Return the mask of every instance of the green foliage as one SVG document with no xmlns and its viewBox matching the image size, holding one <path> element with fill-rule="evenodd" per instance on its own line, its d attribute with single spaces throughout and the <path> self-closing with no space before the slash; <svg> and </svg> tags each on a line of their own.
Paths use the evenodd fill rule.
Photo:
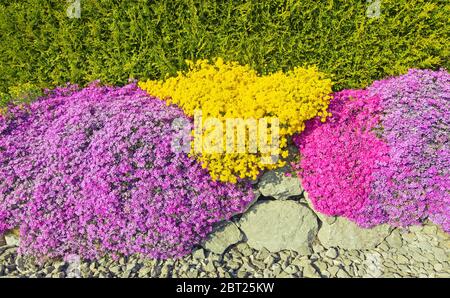
<svg viewBox="0 0 450 298">
<path fill-rule="evenodd" d="M 82 84 L 99 78 L 104 83 L 125 84 L 129 78 L 156 79 L 185 68 L 184 59 L 192 60 L 219 57 L 247 64 L 264 74 L 280 69 L 286 70 L 296 66 L 316 64 L 320 70 L 332 75 L 336 82 L 335 89 L 364 87 L 376 79 L 405 72 L 409 68 L 448 68 L 449 60 L 448 46 L 450 5 L 444 0 L 382 0 L 380 18 L 368 18 L 365 13 L 369 3 L 359 0 L 326 1 L 314 0 L 305 1 L 283 0 L 261 1 L 214 0 L 200 1 L 187 0 L 145 1 L 81 0 L 81 18 L 70 18 L 65 14 L 69 3 L 59 0 L 47 1 L 37 0 L 9 1 L 0 0 L 0 92 L 5 92 L 10 85 L 27 82 L 46 87 L 72 82 Z"/>
<path fill-rule="evenodd" d="M 26 83 L 20 84 L 14 86 L 10 86 L 8 92 L 0 92 L 0 113 L 2 112 L 11 104 L 17 105 L 25 103 L 29 103 L 39 97 L 43 95 L 42 89 L 30 83 Z"/>
</svg>

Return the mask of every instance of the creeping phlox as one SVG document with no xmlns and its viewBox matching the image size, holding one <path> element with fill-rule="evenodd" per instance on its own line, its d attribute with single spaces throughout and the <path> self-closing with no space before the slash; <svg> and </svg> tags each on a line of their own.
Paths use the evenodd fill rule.
<svg viewBox="0 0 450 298">
<path fill-rule="evenodd" d="M 384 164 L 374 175 L 373 192 L 382 203 L 389 223 L 399 226 L 405 226 L 419 223 L 427 218 L 439 225 L 450 234 L 450 74 L 445 70 L 437 71 L 412 69 L 405 75 L 375 82 L 368 90 L 372 94 L 376 94 L 382 99 L 380 103 L 383 111 L 381 137 L 389 145 L 390 162 Z"/>
<path fill-rule="evenodd" d="M 307 129 L 300 135 L 294 137 L 302 158 L 297 165 L 304 187 L 317 210 L 329 215 L 342 215 L 365 227 L 386 223 L 396 226 L 407 226 L 421 223 L 427 218 L 439 225 L 446 231 L 450 233 L 450 149 L 449 144 L 450 112 L 450 74 L 444 70 L 437 71 L 412 69 L 405 75 L 375 82 L 366 90 L 346 90 L 336 93 L 330 105 L 330 112 L 334 115 L 323 125 L 317 118 L 307 123 Z"/>
<path fill-rule="evenodd" d="M 57 89 L 28 106 L 10 108 L 6 115 L 0 115 L 0 234 L 9 229 L 20 227 L 20 252 L 40 257 L 56 257 L 74 254 L 87 258 L 96 258 L 104 254 L 121 255 L 139 254 L 158 258 L 177 257 L 185 255 L 210 232 L 214 223 L 228 218 L 244 209 L 254 197 L 249 185 L 225 183 L 212 181 L 207 171 L 185 153 L 173 150 L 172 142 L 180 134 L 172 122 L 182 119 L 186 125 L 193 125 L 180 109 L 167 106 L 133 84 L 122 87 L 101 87 L 94 84 L 81 90 L 73 85 Z"/>
<path fill-rule="evenodd" d="M 195 62 L 187 61 L 190 70 L 185 73 L 179 72 L 177 76 L 163 80 L 142 82 L 138 85 L 150 94 L 165 100 L 169 104 L 178 105 L 188 116 L 195 117 L 201 113 L 201 118 L 195 126 L 191 154 L 196 157 L 209 172 L 213 179 L 235 183 L 241 178 L 255 179 L 261 170 L 278 168 L 285 165 L 285 159 L 288 155 L 287 145 L 287 137 L 304 130 L 306 120 L 318 116 L 324 121 L 328 115 L 327 109 L 329 104 L 332 82 L 314 67 L 306 68 L 296 68 L 286 73 L 278 72 L 264 76 L 260 76 L 248 66 L 240 65 L 236 62 L 225 62 L 219 58 L 212 64 L 205 60 Z M 244 130 L 233 129 L 233 121 L 244 125 Z M 240 143 L 245 143 L 240 150 L 229 150 Z M 217 119 L 213 126 L 210 119 Z M 229 140 L 237 140 L 235 144 Z M 212 139 L 216 142 L 211 145 Z"/>
</svg>

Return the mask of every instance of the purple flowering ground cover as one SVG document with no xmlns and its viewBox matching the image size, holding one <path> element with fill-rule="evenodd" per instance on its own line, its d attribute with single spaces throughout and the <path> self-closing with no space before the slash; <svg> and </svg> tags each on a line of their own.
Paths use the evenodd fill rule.
<svg viewBox="0 0 450 298">
<path fill-rule="evenodd" d="M 444 70 L 437 71 L 412 69 L 407 74 L 376 82 L 366 90 L 346 90 L 335 94 L 330 107 L 333 116 L 323 125 L 317 120 L 310 121 L 304 134 L 294 137 L 302 158 L 297 165 L 302 182 L 317 210 L 329 215 L 342 215 L 365 227 L 386 223 L 396 226 L 409 226 L 429 219 L 442 227 L 446 232 L 450 232 L 450 178 L 449 174 L 450 156 L 449 140 L 450 124 L 450 74 Z"/>
<path fill-rule="evenodd" d="M 383 138 L 390 147 L 390 162 L 384 165 L 375 173 L 374 180 L 378 182 L 373 185 L 373 192 L 381 200 L 390 223 L 394 225 L 406 226 L 419 223 L 427 217 L 432 221 L 442 226 L 445 231 L 450 232 L 450 177 L 449 173 L 450 163 L 450 75 L 446 70 L 437 71 L 412 69 L 405 75 L 375 82 L 368 90 L 372 94 L 376 94 L 381 97 L 382 119 Z"/>
<path fill-rule="evenodd" d="M 179 109 L 149 96 L 132 83 L 124 87 L 103 87 L 92 84 L 84 89 L 71 85 L 51 91 L 44 97 L 28 106 L 11 108 L 8 113 L 0 118 L 0 233 L 15 227 L 20 227 L 21 239 L 20 252 L 38 257 L 57 257 L 76 254 L 91 260 L 107 253 L 114 256 L 136 254 L 159 258 L 177 257 L 185 255 L 211 231 L 213 224 L 243 210 L 254 197 L 249 185 L 213 182 L 203 168 L 184 153 L 172 151 L 172 141 L 180 132 L 171 124 L 175 118 L 187 119 Z"/>
<path fill-rule="evenodd" d="M 152 97 L 132 83 L 122 87 L 101 86 L 95 82 L 83 89 L 71 85 L 46 91 L 46 95 L 32 104 L 12 107 L 0 117 L 0 234 L 13 228 L 20 227 L 20 253 L 38 257 L 60 257 L 76 254 L 88 259 L 94 259 L 106 254 L 116 256 L 136 254 L 156 258 L 180 257 L 187 254 L 211 232 L 214 224 L 243 211 L 254 198 L 251 185 L 241 181 L 237 185 L 212 181 L 206 169 L 185 153 L 173 148 L 174 141 L 180 139 L 181 133 L 191 131 L 192 121 L 178 108 Z M 378 81 L 363 90 L 345 90 L 334 94 L 329 109 L 332 114 L 324 124 L 318 119 L 308 121 L 305 132 L 293 138 L 300 151 L 300 161 L 293 165 L 298 171 L 303 185 L 316 210 L 325 214 L 344 216 L 364 227 L 387 223 L 396 226 L 409 226 L 429 219 L 450 233 L 450 147 L 450 74 L 444 70 L 437 71 L 412 69 L 407 74 Z M 175 124 L 181 120 L 185 125 L 181 128 Z"/>
</svg>

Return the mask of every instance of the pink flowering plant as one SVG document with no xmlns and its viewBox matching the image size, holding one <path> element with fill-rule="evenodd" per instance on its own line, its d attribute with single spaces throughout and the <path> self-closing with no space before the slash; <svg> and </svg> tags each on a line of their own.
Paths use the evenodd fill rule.
<svg viewBox="0 0 450 298">
<path fill-rule="evenodd" d="M 405 75 L 376 82 L 366 90 L 345 90 L 335 94 L 330 107 L 332 115 L 326 123 L 322 123 L 317 119 L 310 121 L 305 132 L 293 138 L 300 150 L 301 159 L 296 165 L 303 184 L 315 208 L 324 214 L 344 216 L 364 227 L 387 223 L 397 226 L 407 226 L 420 223 L 427 218 L 442 226 L 445 231 L 450 232 L 450 179 L 449 175 L 450 155 L 449 147 L 450 107 L 450 74 L 444 70 L 437 71 L 412 69 Z"/>
<path fill-rule="evenodd" d="M 249 185 L 242 183 L 234 185 L 212 181 L 206 170 L 180 150 L 174 150 L 173 141 L 180 133 L 172 123 L 182 118 L 189 126 L 191 122 L 180 110 L 146 94 L 133 83 L 123 87 L 102 87 L 95 83 L 83 89 L 70 85 L 47 92 L 46 96 L 27 106 L 10 108 L 8 113 L 0 117 L 0 233 L 15 227 L 20 227 L 21 240 L 19 252 L 39 257 L 57 257 L 76 254 L 88 259 L 97 258 L 107 253 L 115 256 L 136 254 L 158 258 L 180 257 L 190 252 L 193 246 L 202 241 L 211 230 L 214 223 L 229 218 L 234 214 L 242 211 L 254 197 Z"/>
</svg>

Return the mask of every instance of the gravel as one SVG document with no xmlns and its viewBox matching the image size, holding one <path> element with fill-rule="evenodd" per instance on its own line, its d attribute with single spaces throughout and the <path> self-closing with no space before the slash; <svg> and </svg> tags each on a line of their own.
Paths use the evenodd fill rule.
<svg viewBox="0 0 450 298">
<path fill-rule="evenodd" d="M 435 228 L 428 226 L 406 230 L 395 229 L 377 248 L 363 250 L 345 249 L 334 247 L 326 249 L 316 240 L 313 246 L 313 253 L 304 255 L 288 250 L 277 252 L 271 252 L 266 249 L 256 250 L 244 242 L 234 245 L 221 255 L 199 248 L 190 255 L 178 260 L 154 260 L 132 256 L 115 261 L 107 256 L 97 261 L 89 262 L 75 258 L 70 262 L 55 260 L 38 263 L 30 257 L 17 255 L 17 246 L 4 245 L 0 247 L 0 277 L 31 277 L 35 278 L 48 277 L 56 278 L 73 277 L 121 277 L 125 278 L 144 277 L 240 277 L 269 277 L 288 278 L 307 277 L 312 278 L 323 277 L 327 278 L 370 277 L 450 277 L 450 258 L 449 235 Z"/>
</svg>

